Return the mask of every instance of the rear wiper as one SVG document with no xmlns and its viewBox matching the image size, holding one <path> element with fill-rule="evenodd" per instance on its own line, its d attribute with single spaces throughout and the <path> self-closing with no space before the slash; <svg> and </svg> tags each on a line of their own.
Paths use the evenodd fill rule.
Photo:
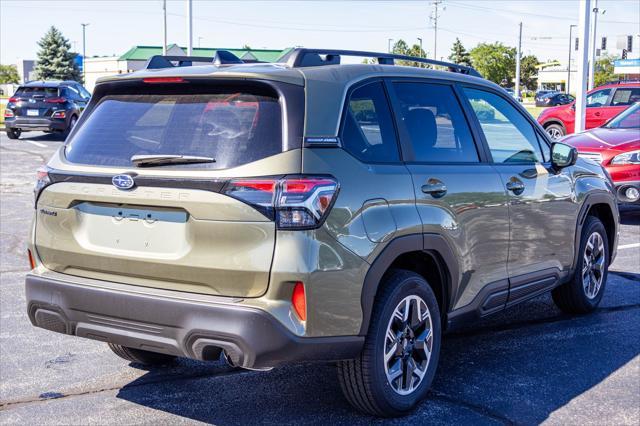
<svg viewBox="0 0 640 426">
<path fill-rule="evenodd" d="M 204 163 L 212 163 L 216 161 L 214 158 L 201 156 L 177 155 L 165 155 L 160 154 L 158 155 L 134 155 L 129 159 L 135 166 L 140 167 L 158 166 L 172 164 L 181 164 Z"/>
</svg>

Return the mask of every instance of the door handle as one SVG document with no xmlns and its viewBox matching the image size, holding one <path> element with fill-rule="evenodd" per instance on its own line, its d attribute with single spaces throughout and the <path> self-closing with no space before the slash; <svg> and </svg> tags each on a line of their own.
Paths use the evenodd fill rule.
<svg viewBox="0 0 640 426">
<path fill-rule="evenodd" d="M 593 113 L 595 114 L 594 115 L 599 117 L 601 114 L 601 113 L 597 111 Z"/>
<path fill-rule="evenodd" d="M 518 179 L 514 177 L 512 177 L 510 181 L 506 183 L 506 188 L 510 191 L 514 193 L 515 195 L 519 195 L 524 191 L 525 187 L 524 183 Z"/>
<path fill-rule="evenodd" d="M 439 198 L 445 195 L 447 191 L 447 187 L 444 183 L 436 179 L 430 179 L 427 183 L 422 186 L 421 189 L 423 193 L 428 194 L 435 198 Z"/>
</svg>

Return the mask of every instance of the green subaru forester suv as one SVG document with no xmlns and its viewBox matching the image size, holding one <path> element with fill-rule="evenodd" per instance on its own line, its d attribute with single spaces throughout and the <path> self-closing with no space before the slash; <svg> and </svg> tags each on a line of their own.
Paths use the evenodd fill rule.
<svg viewBox="0 0 640 426">
<path fill-rule="evenodd" d="M 336 361 L 338 377 L 347 399 L 359 410 L 376 416 L 397 416 L 408 412 L 426 395 L 436 372 L 443 333 L 551 290 L 558 308 L 577 315 L 595 310 L 606 287 L 608 266 L 615 257 L 619 217 L 611 180 L 599 164 L 578 158 L 573 147 L 551 142 L 543 129 L 508 93 L 466 66 L 388 54 L 299 48 L 290 51 L 276 63 L 245 63 L 222 50 L 213 58 L 155 56 L 142 71 L 102 79 L 67 142 L 39 172 L 35 189 L 35 215 L 29 249 L 32 270 L 26 277 L 27 314 L 35 327 L 106 342 L 116 354 L 135 363 L 164 364 L 177 357 L 216 361 L 222 356 L 233 366 L 259 370 L 299 361 Z M 376 58 L 377 64 L 340 63 L 347 56 Z M 398 60 L 432 67 L 397 66 Z"/>
</svg>

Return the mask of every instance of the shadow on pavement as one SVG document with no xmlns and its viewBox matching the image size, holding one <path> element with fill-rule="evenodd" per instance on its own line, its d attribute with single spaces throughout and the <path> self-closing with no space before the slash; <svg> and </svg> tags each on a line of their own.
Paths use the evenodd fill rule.
<svg viewBox="0 0 640 426">
<path fill-rule="evenodd" d="M 478 326 L 444 337 L 440 364 L 430 397 L 407 418 L 383 421 L 392 424 L 424 423 L 427 419 L 432 424 L 538 424 L 582 394 L 597 386 L 640 353 L 640 343 L 636 325 L 640 294 L 625 287 L 631 296 L 622 306 L 604 306 L 590 316 L 574 317 L 560 314 L 553 306 L 548 297 L 527 302 L 517 311 L 506 312 L 491 320 L 482 321 Z M 178 360 L 179 367 L 168 376 L 160 370 L 154 370 L 123 387 L 118 394 L 118 398 L 194 420 L 218 424 L 287 423 L 368 424 L 379 421 L 354 412 L 343 398 L 334 365 L 328 364 L 312 364 L 288 366 L 261 373 L 230 369 L 221 363 L 203 363 L 187 360 Z"/>
<path fill-rule="evenodd" d="M 620 223 L 623 225 L 640 225 L 640 206 L 634 207 L 624 206 L 620 208 Z"/>
<path fill-rule="evenodd" d="M 21 140 L 27 140 L 37 142 L 65 142 L 65 136 L 61 133 L 57 132 L 51 133 L 43 133 L 39 132 L 35 133 L 29 132 L 25 132 L 27 133 L 22 133 L 18 141 Z"/>
</svg>

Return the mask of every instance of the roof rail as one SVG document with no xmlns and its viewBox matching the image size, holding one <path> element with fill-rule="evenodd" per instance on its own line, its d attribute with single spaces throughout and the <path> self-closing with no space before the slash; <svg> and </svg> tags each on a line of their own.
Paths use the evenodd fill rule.
<svg viewBox="0 0 640 426">
<path fill-rule="evenodd" d="M 340 64 L 340 56 L 365 57 L 376 58 L 379 64 L 386 65 L 394 65 L 396 60 L 400 60 L 423 63 L 447 68 L 449 71 L 478 77 L 482 77 L 474 68 L 449 62 L 439 61 L 420 57 L 416 57 L 396 54 L 375 52 L 344 50 L 322 49 L 295 48 L 281 57 L 275 62 L 284 63 L 293 68 Z M 321 58 L 322 54 L 326 58 Z"/>
<path fill-rule="evenodd" d="M 152 56 L 147 62 L 144 69 L 158 69 L 176 67 L 192 66 L 194 62 L 208 63 L 219 65 L 241 64 L 245 62 L 232 53 L 226 50 L 217 50 L 214 57 L 178 56 L 156 55 Z M 177 66 L 172 63 L 177 61 Z"/>
<path fill-rule="evenodd" d="M 612 80 L 605 83 L 604 84 L 608 85 L 617 84 L 636 83 L 640 83 L 640 79 L 621 79 L 619 80 Z"/>
</svg>

